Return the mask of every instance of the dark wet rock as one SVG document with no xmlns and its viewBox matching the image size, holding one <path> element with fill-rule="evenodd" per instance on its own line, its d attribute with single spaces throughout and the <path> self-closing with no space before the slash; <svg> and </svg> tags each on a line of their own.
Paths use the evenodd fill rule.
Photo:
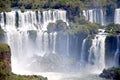
<svg viewBox="0 0 120 80">
<path fill-rule="evenodd" d="M 108 79 L 116 80 L 120 80 L 120 68 L 113 68 L 115 67 L 108 69 L 104 69 L 102 73 L 101 72 L 100 77 Z"/>
</svg>

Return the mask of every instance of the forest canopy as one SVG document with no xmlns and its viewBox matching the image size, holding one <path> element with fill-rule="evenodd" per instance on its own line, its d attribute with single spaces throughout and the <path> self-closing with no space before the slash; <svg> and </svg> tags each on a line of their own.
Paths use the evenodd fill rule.
<svg viewBox="0 0 120 80">
<path fill-rule="evenodd" d="M 0 11 L 10 11 L 11 8 L 19 8 L 24 7 L 26 9 L 39 9 L 44 8 L 44 9 L 48 8 L 52 8 L 59 9 L 59 8 L 67 10 L 65 9 L 69 8 L 67 9 L 71 8 L 75 8 L 77 10 L 85 9 L 87 8 L 102 7 L 102 8 L 109 7 L 120 7 L 120 1 L 118 0 L 0 0 Z"/>
</svg>

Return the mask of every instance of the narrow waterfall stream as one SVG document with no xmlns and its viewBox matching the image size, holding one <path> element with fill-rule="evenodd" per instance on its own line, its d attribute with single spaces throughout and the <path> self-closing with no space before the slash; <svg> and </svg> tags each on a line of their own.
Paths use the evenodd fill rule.
<svg viewBox="0 0 120 80">
<path fill-rule="evenodd" d="M 120 53 L 119 55 L 120 51 L 120 47 L 119 49 L 120 44 L 120 40 L 118 35 L 117 38 L 117 45 L 114 57 L 114 66 L 117 67 L 119 66 L 119 61 Z"/>
<path fill-rule="evenodd" d="M 83 62 L 84 64 L 85 58 L 85 48 L 86 38 L 85 38 L 82 43 L 81 52 L 80 62 Z"/>
</svg>

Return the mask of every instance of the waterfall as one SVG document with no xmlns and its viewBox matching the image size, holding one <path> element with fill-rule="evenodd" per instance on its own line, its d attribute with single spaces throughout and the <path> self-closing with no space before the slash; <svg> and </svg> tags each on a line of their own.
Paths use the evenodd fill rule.
<svg viewBox="0 0 120 80">
<path fill-rule="evenodd" d="M 67 56 L 69 56 L 69 35 L 67 35 Z"/>
<path fill-rule="evenodd" d="M 105 17 L 102 9 L 92 9 L 88 10 L 83 10 L 83 16 L 85 16 L 85 20 L 89 21 L 93 23 L 97 23 L 103 25 L 105 25 Z"/>
<path fill-rule="evenodd" d="M 31 63 L 34 63 L 37 59 L 32 61 L 28 59 L 33 59 L 33 57 L 42 58 L 45 56 L 46 58 L 46 54 L 51 54 L 52 60 L 53 60 L 59 63 L 58 54 L 62 55 L 62 56 L 61 60 L 65 60 L 65 63 L 59 68 L 62 68 L 67 65 L 67 68 L 69 71 L 69 67 L 68 66 L 73 67 L 72 63 L 76 63 L 75 61 L 79 60 L 80 64 L 82 62 L 87 62 L 87 60 L 84 59 L 88 57 L 88 65 L 93 66 L 95 66 L 96 69 L 101 70 L 105 68 L 105 44 L 106 34 L 104 30 L 100 29 L 98 34 L 95 35 L 94 39 L 92 39 L 92 44 L 89 51 L 89 54 L 85 53 L 87 41 L 86 38 L 83 41 L 81 45 L 80 43 L 82 42 L 78 42 L 82 39 L 80 35 L 79 34 L 80 37 L 77 36 L 79 35 L 74 36 L 74 37 L 69 34 L 65 35 L 59 34 L 56 32 L 51 32 L 47 31 L 47 27 L 49 23 L 54 23 L 58 20 L 61 20 L 67 24 L 68 24 L 66 17 L 66 11 L 62 10 L 49 10 L 41 12 L 39 11 L 34 11 L 28 10 L 24 12 L 22 12 L 18 10 L 19 11 L 4 12 L 0 13 L 0 25 L 2 29 L 6 32 L 7 38 L 7 42 L 10 46 L 11 47 L 12 59 L 12 70 L 14 73 L 18 73 L 24 71 L 25 71 L 26 67 Z M 93 23 L 98 23 L 102 25 L 105 25 L 104 16 L 103 11 L 100 9 L 93 9 L 91 10 L 83 11 L 83 15 L 85 16 L 85 19 Z M 115 53 L 115 61 L 119 59 L 117 57 L 119 49 L 117 45 L 117 49 Z M 77 47 L 81 47 L 81 52 L 77 49 L 79 48 Z M 38 60 L 38 66 L 40 61 Z M 118 40 L 117 38 L 117 43 L 119 43 Z M 73 60 L 69 60 L 68 58 L 72 59 Z M 67 61 L 70 62 L 68 65 Z M 67 55 L 67 59 L 62 59 L 65 58 L 66 58 Z M 57 57 L 56 59 L 56 55 L 57 53 Z M 52 66 L 53 67 L 52 69 L 54 69 L 54 67 Z M 82 54 L 78 54 L 78 53 L 80 53 Z M 49 63 L 52 63 L 50 62 L 48 61 Z M 56 65 L 55 62 L 54 65 Z M 45 64 L 47 61 L 47 59 L 46 61 Z M 51 68 L 51 64 L 50 67 Z"/>
<path fill-rule="evenodd" d="M 113 66 L 118 67 L 119 65 L 119 51 L 120 53 L 119 47 L 120 41 L 119 40 L 119 36 L 117 36 L 117 48 L 114 55 L 114 62 Z M 116 24 L 120 24 L 120 9 L 118 8 L 119 9 L 115 9 L 114 20 L 115 25 Z"/>
<path fill-rule="evenodd" d="M 53 49 L 52 53 L 56 53 L 56 41 L 57 33 L 55 33 L 57 32 L 53 33 Z"/>
<path fill-rule="evenodd" d="M 97 68 L 99 70 L 103 70 L 105 67 L 105 45 L 106 33 L 103 32 L 105 31 L 100 29 L 98 34 L 96 35 L 95 36 L 93 40 L 92 38 L 92 46 L 90 48 L 88 59 L 88 61 L 90 64 L 95 66 L 95 68 Z"/>
<path fill-rule="evenodd" d="M 10 45 L 11 49 L 12 57 L 11 55 L 12 61 L 12 70 L 15 74 L 16 73 L 24 71 L 25 68 L 27 64 L 29 64 L 28 58 L 32 57 L 36 55 L 39 56 L 44 56 L 45 54 L 52 53 L 57 53 L 56 50 L 56 46 L 57 32 L 53 32 L 49 33 L 47 31 L 47 25 L 50 23 L 54 23 L 58 20 L 61 20 L 67 24 L 68 24 L 66 17 L 66 11 L 62 10 L 51 10 L 40 12 L 41 11 L 36 11 L 28 10 L 24 12 L 21 12 L 20 10 L 16 10 L 18 11 L 4 12 L 0 13 L 0 25 L 2 29 L 6 32 L 7 38 L 7 43 Z M 67 37 L 67 43 L 66 43 L 69 48 L 69 37 Z M 69 50 L 68 51 L 67 49 L 66 54 L 68 54 Z"/>
<path fill-rule="evenodd" d="M 120 9 L 115 9 L 114 22 L 116 24 L 120 24 Z"/>
<path fill-rule="evenodd" d="M 81 52 L 81 54 L 80 61 L 84 63 L 85 59 L 85 48 L 86 38 L 85 38 L 82 43 Z"/>
<path fill-rule="evenodd" d="M 120 54 L 119 56 L 120 50 L 119 48 L 120 44 L 120 40 L 118 35 L 117 38 L 117 45 L 116 50 L 114 56 L 114 66 L 117 67 L 119 66 L 119 60 Z"/>
<path fill-rule="evenodd" d="M 5 15 L 6 15 L 6 19 L 3 19 L 6 20 L 6 23 L 3 22 L 4 25 L 2 26 L 1 24 L 1 26 L 5 31 L 13 31 L 16 30 L 16 27 L 15 27 L 15 16 L 14 16 L 15 15 L 15 12 L 14 11 L 11 11 L 11 12 L 5 12 Z M 3 17 L 4 18 L 5 16 Z M 3 27 L 4 26 L 4 27 Z M 11 28 L 12 27 L 12 28 Z"/>
<path fill-rule="evenodd" d="M 49 11 L 44 11 L 43 14 L 43 28 L 44 26 L 43 30 L 47 30 L 47 27 L 48 23 L 54 23 L 58 20 L 62 20 L 62 21 L 67 23 L 66 15 L 66 11 L 60 10 L 56 10 L 52 12 L 51 10 L 47 10 Z"/>
<path fill-rule="evenodd" d="M 37 30 L 36 25 L 37 25 L 36 14 L 35 12 L 31 11 L 27 11 L 23 13 L 20 11 L 18 11 L 18 13 L 19 17 L 18 15 L 19 20 L 19 24 L 18 28 L 20 31 L 29 30 Z"/>
<path fill-rule="evenodd" d="M 0 22 L 2 28 L 4 25 L 4 14 L 3 11 L 0 15 Z"/>
</svg>

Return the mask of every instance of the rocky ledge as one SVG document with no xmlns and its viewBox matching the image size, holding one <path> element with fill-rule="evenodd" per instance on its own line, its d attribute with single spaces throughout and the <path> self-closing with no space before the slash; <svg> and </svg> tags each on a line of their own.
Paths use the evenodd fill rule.
<svg viewBox="0 0 120 80">
<path fill-rule="evenodd" d="M 105 69 L 104 69 L 102 73 L 101 72 L 100 77 L 112 80 L 120 80 L 120 67 L 118 68 L 111 67 L 113 68 Z"/>
</svg>

